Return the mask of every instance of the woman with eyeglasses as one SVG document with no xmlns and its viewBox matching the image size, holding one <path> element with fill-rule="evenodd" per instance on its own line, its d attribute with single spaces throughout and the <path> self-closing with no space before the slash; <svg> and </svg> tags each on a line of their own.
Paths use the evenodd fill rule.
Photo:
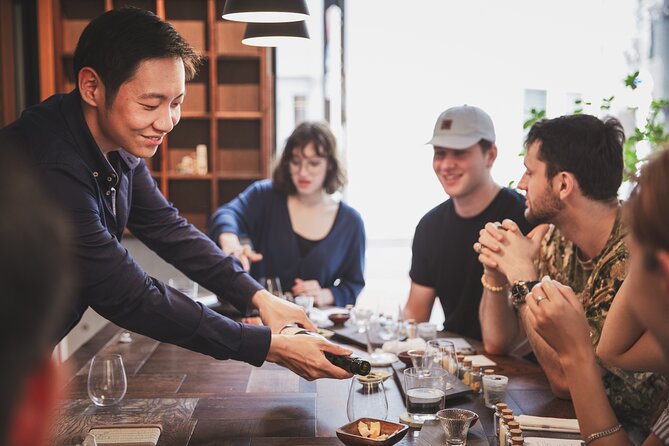
<svg viewBox="0 0 669 446">
<path fill-rule="evenodd" d="M 669 372 L 669 229 L 669 151 L 664 150 L 644 167 L 639 182 L 624 210 L 631 233 L 626 241 L 630 254 L 629 272 L 611 306 L 604 324 L 600 341 L 596 353 L 589 338 L 591 334 L 580 303 L 571 289 L 546 278 L 533 289 L 527 302 L 532 313 L 536 330 L 557 352 L 569 383 L 571 396 L 579 422 L 581 433 L 587 445 L 625 445 L 638 444 L 642 441 L 644 446 L 669 444 L 669 413 L 666 408 L 652 426 L 647 426 L 650 433 L 645 440 L 638 432 L 624 431 L 626 420 L 617 418 L 610 405 L 599 373 L 598 360 L 620 368 L 637 371 Z M 662 387 L 655 390 L 666 395 L 668 389 Z"/>
<path fill-rule="evenodd" d="M 237 257 L 255 279 L 278 277 L 285 291 L 290 291 L 293 296 L 304 295 L 313 296 L 315 306 L 333 305 L 341 307 L 355 302 L 364 285 L 365 229 L 359 213 L 342 201 L 338 201 L 333 195 L 345 185 L 346 178 L 337 155 L 336 140 L 326 123 L 306 122 L 299 125 L 289 137 L 271 180 L 262 180 L 254 183 L 232 201 L 218 209 L 210 221 L 210 237 L 228 254 Z M 247 238 L 251 244 L 242 243 Z"/>
</svg>

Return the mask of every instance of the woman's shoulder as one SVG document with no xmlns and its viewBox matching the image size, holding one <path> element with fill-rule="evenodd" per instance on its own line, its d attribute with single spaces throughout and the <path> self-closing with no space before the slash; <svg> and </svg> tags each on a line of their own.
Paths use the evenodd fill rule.
<svg viewBox="0 0 669 446">
<path fill-rule="evenodd" d="M 363 225 L 363 220 L 359 212 L 351 206 L 342 200 L 339 203 L 339 210 L 340 216 L 349 221 L 353 221 L 357 222 L 361 225 Z"/>
</svg>

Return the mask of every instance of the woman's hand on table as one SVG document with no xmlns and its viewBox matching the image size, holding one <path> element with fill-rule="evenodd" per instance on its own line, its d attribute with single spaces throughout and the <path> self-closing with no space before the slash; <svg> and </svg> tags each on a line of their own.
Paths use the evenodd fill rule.
<svg viewBox="0 0 669 446">
<path fill-rule="evenodd" d="M 328 341 L 320 337 L 303 335 L 272 335 L 271 345 L 266 360 L 278 364 L 287 368 L 302 377 L 310 381 L 319 378 L 329 378 L 344 379 L 352 377 L 351 373 L 330 363 L 325 357 L 323 352 L 329 352 L 335 355 L 350 355 L 352 351 Z"/>
<path fill-rule="evenodd" d="M 270 327 L 272 333 L 279 333 L 282 328 L 289 324 L 297 324 L 311 331 L 316 331 L 316 327 L 308 318 L 303 308 L 271 294 L 267 291 L 263 289 L 256 292 L 252 299 L 252 304 L 259 310 L 259 314 L 261 319 L 265 325 Z"/>
<path fill-rule="evenodd" d="M 237 235 L 232 233 L 222 233 L 219 238 L 219 244 L 225 254 L 237 258 L 246 272 L 249 272 L 251 264 L 262 260 L 263 256 L 262 254 L 255 252 L 251 246 L 247 244 L 242 245 Z"/>
<path fill-rule="evenodd" d="M 590 339 L 590 329 L 582 306 L 571 288 L 549 278 L 545 277 L 542 281 L 533 288 L 526 298 L 526 303 L 529 312 L 531 326 L 559 355 L 563 355 L 586 351 L 594 351 Z"/>
<path fill-rule="evenodd" d="M 322 288 L 317 280 L 303 280 L 299 278 L 295 278 L 295 283 L 291 289 L 293 296 L 305 295 L 314 296 L 314 304 L 316 307 L 320 307 L 334 304 L 334 297 L 330 289 Z"/>
</svg>

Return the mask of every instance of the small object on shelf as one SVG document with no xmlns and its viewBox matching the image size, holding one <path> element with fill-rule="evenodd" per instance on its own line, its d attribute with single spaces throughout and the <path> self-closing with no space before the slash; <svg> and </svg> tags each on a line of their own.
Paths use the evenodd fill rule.
<svg viewBox="0 0 669 446">
<path fill-rule="evenodd" d="M 206 175 L 208 172 L 207 146 L 204 144 L 198 144 L 196 147 L 196 154 L 195 173 L 199 175 Z"/>
<path fill-rule="evenodd" d="M 191 155 L 187 155 L 181 158 L 181 162 L 177 164 L 176 169 L 177 173 L 186 174 L 192 174 L 195 172 L 194 159 Z"/>
</svg>

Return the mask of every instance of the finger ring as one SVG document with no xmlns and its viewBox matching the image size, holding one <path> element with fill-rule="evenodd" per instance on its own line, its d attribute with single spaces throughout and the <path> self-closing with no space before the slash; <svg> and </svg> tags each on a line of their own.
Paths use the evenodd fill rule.
<svg viewBox="0 0 669 446">
<path fill-rule="evenodd" d="M 543 296 L 537 296 L 536 295 L 535 300 L 537 304 L 538 304 L 542 301 L 547 299 Z"/>
<path fill-rule="evenodd" d="M 476 243 L 475 250 L 478 254 L 480 254 L 482 249 L 482 244 L 480 243 Z"/>
</svg>

